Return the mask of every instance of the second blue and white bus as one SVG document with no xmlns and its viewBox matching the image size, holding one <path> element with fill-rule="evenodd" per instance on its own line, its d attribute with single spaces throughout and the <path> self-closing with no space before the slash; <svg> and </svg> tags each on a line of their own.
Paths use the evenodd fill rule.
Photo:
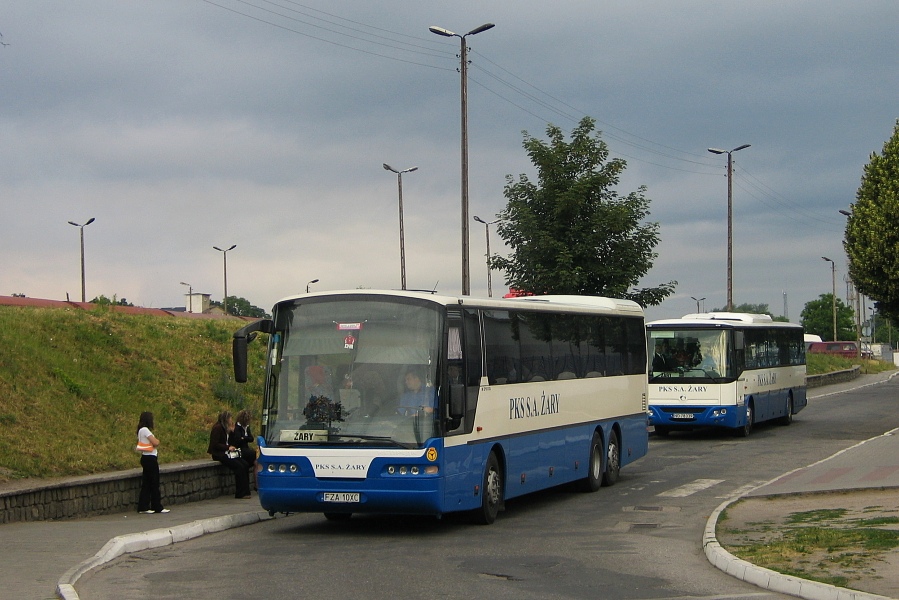
<svg viewBox="0 0 899 600">
<path fill-rule="evenodd" d="M 262 507 L 272 513 L 321 512 L 330 520 L 347 519 L 354 513 L 442 514 L 470 510 L 479 523 L 492 523 L 508 498 L 575 481 L 587 492 L 616 482 L 620 469 L 647 453 L 645 324 L 642 309 L 634 302 L 593 297 L 531 297 L 515 299 L 482 299 L 411 292 L 355 290 L 305 294 L 277 302 L 271 319 L 254 322 L 234 334 L 235 375 L 238 381 L 246 379 L 247 344 L 258 330 L 270 334 L 257 469 L 258 496 Z M 422 383 L 415 401 L 409 401 L 409 380 Z"/>
<path fill-rule="evenodd" d="M 710 426 L 728 428 L 743 437 L 749 436 L 755 423 L 774 420 L 789 426 L 795 414 L 807 405 L 805 350 L 802 326 L 795 324 L 774 321 L 767 315 L 719 312 L 687 315 L 679 319 L 660 320 L 647 323 L 647 336 L 650 355 L 649 392 L 650 423 L 658 435 L 665 436 L 671 431 Z"/>
</svg>

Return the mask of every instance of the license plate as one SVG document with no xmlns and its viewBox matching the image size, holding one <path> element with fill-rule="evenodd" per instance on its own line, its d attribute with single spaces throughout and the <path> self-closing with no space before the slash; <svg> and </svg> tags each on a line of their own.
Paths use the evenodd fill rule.
<svg viewBox="0 0 899 600">
<path fill-rule="evenodd" d="M 330 503 L 360 503 L 360 493 L 335 493 L 325 492 L 323 495 L 323 501 Z"/>
<path fill-rule="evenodd" d="M 694 415 L 690 413 L 673 413 L 671 416 L 672 419 L 693 419 Z"/>
</svg>

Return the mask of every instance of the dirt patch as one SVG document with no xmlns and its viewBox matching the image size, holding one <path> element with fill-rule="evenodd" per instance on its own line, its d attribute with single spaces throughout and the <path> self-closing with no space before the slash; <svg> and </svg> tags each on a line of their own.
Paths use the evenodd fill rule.
<svg viewBox="0 0 899 600">
<path fill-rule="evenodd" d="M 743 499 L 729 506 L 718 519 L 716 534 L 719 543 L 730 553 L 756 565 L 787 574 L 899 599 L 899 489 L 789 495 Z"/>
</svg>

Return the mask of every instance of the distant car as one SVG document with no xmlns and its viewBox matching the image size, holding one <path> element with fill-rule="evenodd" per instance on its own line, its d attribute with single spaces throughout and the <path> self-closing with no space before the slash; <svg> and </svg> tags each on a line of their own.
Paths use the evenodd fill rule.
<svg viewBox="0 0 899 600">
<path fill-rule="evenodd" d="M 857 342 L 853 341 L 830 341 L 828 342 L 812 342 L 808 345 L 807 352 L 812 353 L 820 353 L 837 355 L 849 358 L 855 358 L 859 356 L 859 347 Z M 873 358 L 873 352 L 868 348 L 863 346 L 861 352 L 861 357 L 867 359 Z"/>
</svg>

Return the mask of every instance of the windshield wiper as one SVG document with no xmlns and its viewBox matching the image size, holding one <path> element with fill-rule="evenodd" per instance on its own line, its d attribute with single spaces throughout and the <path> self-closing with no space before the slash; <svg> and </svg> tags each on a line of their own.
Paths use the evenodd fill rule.
<svg viewBox="0 0 899 600">
<path fill-rule="evenodd" d="M 361 441 L 368 441 L 387 442 L 398 447 L 409 449 L 415 447 L 413 444 L 405 444 L 394 439 L 388 436 L 378 436 L 340 433 L 331 435 L 332 439 L 328 442 L 339 441 L 345 439 L 353 439 Z"/>
</svg>

